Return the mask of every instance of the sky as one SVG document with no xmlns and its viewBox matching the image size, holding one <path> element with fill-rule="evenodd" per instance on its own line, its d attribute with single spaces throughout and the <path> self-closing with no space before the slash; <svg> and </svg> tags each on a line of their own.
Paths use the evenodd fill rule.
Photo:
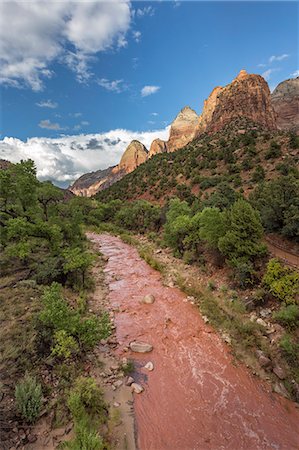
<svg viewBox="0 0 299 450">
<path fill-rule="evenodd" d="M 15 162 L 29 158 L 35 160 L 40 180 L 49 179 L 61 186 L 66 186 L 83 173 L 105 168 L 118 163 L 122 153 L 132 139 L 138 139 L 149 148 L 151 141 L 157 137 L 168 139 L 169 125 L 183 106 L 188 105 L 200 113 L 204 102 L 214 87 L 228 85 L 241 69 L 263 75 L 272 91 L 280 81 L 299 75 L 298 52 L 298 3 L 271 1 L 264 2 L 164 1 L 145 2 L 113 1 L 54 1 L 38 0 L 13 2 L 0 0 L 0 157 Z"/>
</svg>

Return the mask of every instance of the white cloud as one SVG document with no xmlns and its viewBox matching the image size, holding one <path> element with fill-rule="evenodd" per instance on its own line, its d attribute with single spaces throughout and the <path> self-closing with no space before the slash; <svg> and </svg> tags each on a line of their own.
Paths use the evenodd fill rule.
<svg viewBox="0 0 299 450">
<path fill-rule="evenodd" d="M 89 71 L 89 64 L 97 53 L 115 47 L 121 47 L 125 45 L 125 35 L 129 28 L 131 19 L 130 5 L 129 0 L 104 2 L 100 1 L 90 2 L 86 1 L 76 2 L 69 0 L 50 2 L 43 0 L 28 1 L 10 1 L 0 2 L 0 82 L 14 87 L 29 86 L 36 91 L 42 90 L 44 79 L 54 75 L 48 67 L 55 61 L 60 61 L 76 72 L 79 81 L 86 81 L 92 75 Z M 66 46 L 73 48 L 72 52 L 66 50 Z"/>
<path fill-rule="evenodd" d="M 270 69 L 266 70 L 266 71 L 262 73 L 262 77 L 267 81 L 270 79 L 273 72 L 277 71 L 277 69 Z"/>
<path fill-rule="evenodd" d="M 133 38 L 137 44 L 138 43 L 139 43 L 141 39 L 141 32 L 139 31 L 132 31 Z"/>
<path fill-rule="evenodd" d="M 82 127 L 90 125 L 89 124 L 89 122 L 87 121 L 81 121 L 81 122 L 73 127 L 74 132 L 75 131 L 79 131 L 78 130 L 82 129 Z"/>
<path fill-rule="evenodd" d="M 152 112 L 151 115 L 154 116 L 158 116 L 158 113 L 156 112 Z"/>
<path fill-rule="evenodd" d="M 54 109 L 58 107 L 58 103 L 54 102 L 50 100 L 44 100 L 46 101 L 41 101 L 35 104 L 39 107 L 43 108 L 47 108 Z"/>
<path fill-rule="evenodd" d="M 147 85 L 141 89 L 141 96 L 144 97 L 151 95 L 157 92 L 160 88 L 159 86 Z"/>
<path fill-rule="evenodd" d="M 120 93 L 127 89 L 127 87 L 125 83 L 124 85 L 124 80 L 120 79 L 121 80 L 113 80 L 111 81 L 107 79 L 103 78 L 102 79 L 98 79 L 97 82 L 99 85 L 109 91 Z"/>
<path fill-rule="evenodd" d="M 169 135 L 169 126 L 165 129 L 145 132 L 137 132 L 121 129 L 112 130 L 106 133 L 68 136 L 64 136 L 57 138 L 31 138 L 24 142 L 18 139 L 6 137 L 0 141 L 0 159 L 5 159 L 15 163 L 21 160 L 30 158 L 35 161 L 37 168 L 37 174 L 40 180 L 50 180 L 62 186 L 66 186 L 72 182 L 84 173 L 106 168 L 118 163 L 124 151 L 130 142 L 134 139 L 139 140 L 149 149 L 151 142 L 157 138 L 167 140 Z"/>
<path fill-rule="evenodd" d="M 290 75 L 293 77 L 299 77 L 299 69 L 297 70 Z"/>
<path fill-rule="evenodd" d="M 139 18 L 143 17 L 147 15 L 152 16 L 155 14 L 155 9 L 151 6 L 147 6 L 143 8 L 139 8 L 133 12 Z"/>
<path fill-rule="evenodd" d="M 63 130 L 58 123 L 53 123 L 49 120 L 48 119 L 44 120 L 41 120 L 38 125 L 39 127 L 43 129 L 54 130 Z"/>
<path fill-rule="evenodd" d="M 289 57 L 289 55 L 287 54 L 283 54 L 281 55 L 272 55 L 269 59 L 269 63 L 280 61 L 281 61 Z"/>
</svg>

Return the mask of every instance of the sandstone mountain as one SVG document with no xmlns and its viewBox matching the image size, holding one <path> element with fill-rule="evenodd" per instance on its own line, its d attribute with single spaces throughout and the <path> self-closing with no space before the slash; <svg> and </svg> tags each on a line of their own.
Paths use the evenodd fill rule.
<svg viewBox="0 0 299 450">
<path fill-rule="evenodd" d="M 136 140 L 133 140 L 126 149 L 119 164 L 103 170 L 100 170 L 82 175 L 79 179 L 77 179 L 69 189 L 70 191 L 79 196 L 85 196 L 89 197 L 95 195 L 96 193 L 109 187 L 127 174 L 134 170 L 147 159 L 147 150 L 143 144 Z"/>
<path fill-rule="evenodd" d="M 125 173 L 129 173 L 136 169 L 139 165 L 146 161 L 148 152 L 145 146 L 137 140 L 133 140 L 129 145 L 125 151 L 118 166 L 119 170 L 125 171 Z"/>
<path fill-rule="evenodd" d="M 231 83 L 224 87 L 215 87 L 206 101 L 205 99 L 202 115 L 198 116 L 195 111 L 188 106 L 182 109 L 171 125 L 169 140 L 163 144 L 167 151 L 171 152 L 183 147 L 201 134 L 220 131 L 228 124 L 237 119 L 247 119 L 265 129 L 273 130 L 277 129 L 275 112 L 271 104 L 271 100 L 270 91 L 267 83 L 260 75 L 248 74 L 245 70 L 241 70 L 239 74 Z M 159 146 L 155 145 L 153 151 L 150 151 L 149 156 L 161 152 L 162 147 L 161 144 Z"/>
<path fill-rule="evenodd" d="M 108 169 L 84 175 L 72 185 L 71 191 L 79 195 L 92 195 L 107 188 L 127 174 L 131 172 L 148 159 L 157 154 L 174 152 L 188 144 L 196 138 L 209 134 L 221 131 L 231 124 L 235 124 L 247 122 L 260 129 L 273 131 L 278 128 L 299 130 L 299 116 L 298 112 L 299 102 L 299 78 L 292 80 L 287 80 L 279 85 L 271 95 L 268 85 L 262 76 L 254 74 L 248 74 L 245 70 L 241 70 L 237 77 L 228 86 L 214 88 L 207 100 L 205 100 L 202 113 L 199 117 L 196 112 L 188 106 L 184 107 L 172 122 L 168 142 L 157 139 L 153 141 L 148 152 L 144 145 L 137 141 L 132 141 L 124 153 L 119 164 Z"/>
<path fill-rule="evenodd" d="M 169 153 L 183 147 L 197 136 L 198 132 L 198 122 L 199 118 L 196 112 L 188 106 L 187 106 L 182 109 L 173 122 L 170 129 L 170 134 L 169 139 L 167 142 L 167 149 Z"/>
<path fill-rule="evenodd" d="M 232 121 L 239 118 L 247 119 L 266 129 L 273 130 L 277 129 L 275 112 L 271 103 L 270 91 L 267 83 L 261 75 L 249 74 L 244 70 L 241 70 L 238 76 L 230 84 L 223 88 L 219 88 L 214 89 L 204 106 L 203 112 L 199 119 L 200 125 L 199 132 L 215 132 L 219 131 Z"/>
<path fill-rule="evenodd" d="M 163 153 L 167 152 L 167 146 L 166 142 L 158 138 L 153 141 L 150 147 L 149 153 L 148 154 L 148 158 L 150 158 L 156 154 Z"/>
<path fill-rule="evenodd" d="M 290 129 L 296 132 L 299 132 L 299 77 L 295 78 L 286 80 L 280 83 L 273 92 L 271 96 L 272 104 L 277 115 L 277 124 L 278 128 L 282 130 L 286 130 Z"/>
</svg>

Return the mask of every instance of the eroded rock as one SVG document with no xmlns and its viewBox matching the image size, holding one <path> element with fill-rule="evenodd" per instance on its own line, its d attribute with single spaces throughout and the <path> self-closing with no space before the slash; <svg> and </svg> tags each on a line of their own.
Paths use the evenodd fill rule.
<svg viewBox="0 0 299 450">
<path fill-rule="evenodd" d="M 134 341 L 129 344 L 130 348 L 133 352 L 142 353 L 147 353 L 152 351 L 153 350 L 153 346 L 151 344 L 139 341 Z"/>
</svg>

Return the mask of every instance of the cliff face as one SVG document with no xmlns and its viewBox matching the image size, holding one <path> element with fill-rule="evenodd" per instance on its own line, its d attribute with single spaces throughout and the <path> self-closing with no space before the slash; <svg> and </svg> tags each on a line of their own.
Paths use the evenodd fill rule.
<svg viewBox="0 0 299 450">
<path fill-rule="evenodd" d="M 180 112 L 175 119 L 171 125 L 170 132 L 169 140 L 167 142 L 167 149 L 170 153 L 182 147 L 192 141 L 196 136 L 198 132 L 198 116 L 194 110 L 187 106 L 180 111 Z"/>
<path fill-rule="evenodd" d="M 118 170 L 126 172 L 124 173 L 129 173 L 136 169 L 138 166 L 146 161 L 148 152 L 145 146 L 137 140 L 133 140 L 129 145 L 124 153 L 118 166 Z"/>
<path fill-rule="evenodd" d="M 298 133 L 299 131 L 299 77 L 295 78 L 286 80 L 280 83 L 273 92 L 271 96 L 272 104 L 277 115 L 277 125 L 279 129 L 284 130 L 288 130 L 290 129 Z"/>
<path fill-rule="evenodd" d="M 150 147 L 149 153 L 148 154 L 148 158 L 150 158 L 156 154 L 163 153 L 167 152 L 167 143 L 164 141 L 158 138 L 153 141 Z"/>
<path fill-rule="evenodd" d="M 223 88 L 216 88 L 205 103 L 203 112 L 199 119 L 200 125 L 200 132 L 215 132 L 220 130 L 228 124 L 238 118 L 248 119 L 267 129 L 272 130 L 276 130 L 276 115 L 271 102 L 270 90 L 267 83 L 260 75 L 248 74 L 244 69 L 239 74 L 230 84 Z"/>
</svg>

